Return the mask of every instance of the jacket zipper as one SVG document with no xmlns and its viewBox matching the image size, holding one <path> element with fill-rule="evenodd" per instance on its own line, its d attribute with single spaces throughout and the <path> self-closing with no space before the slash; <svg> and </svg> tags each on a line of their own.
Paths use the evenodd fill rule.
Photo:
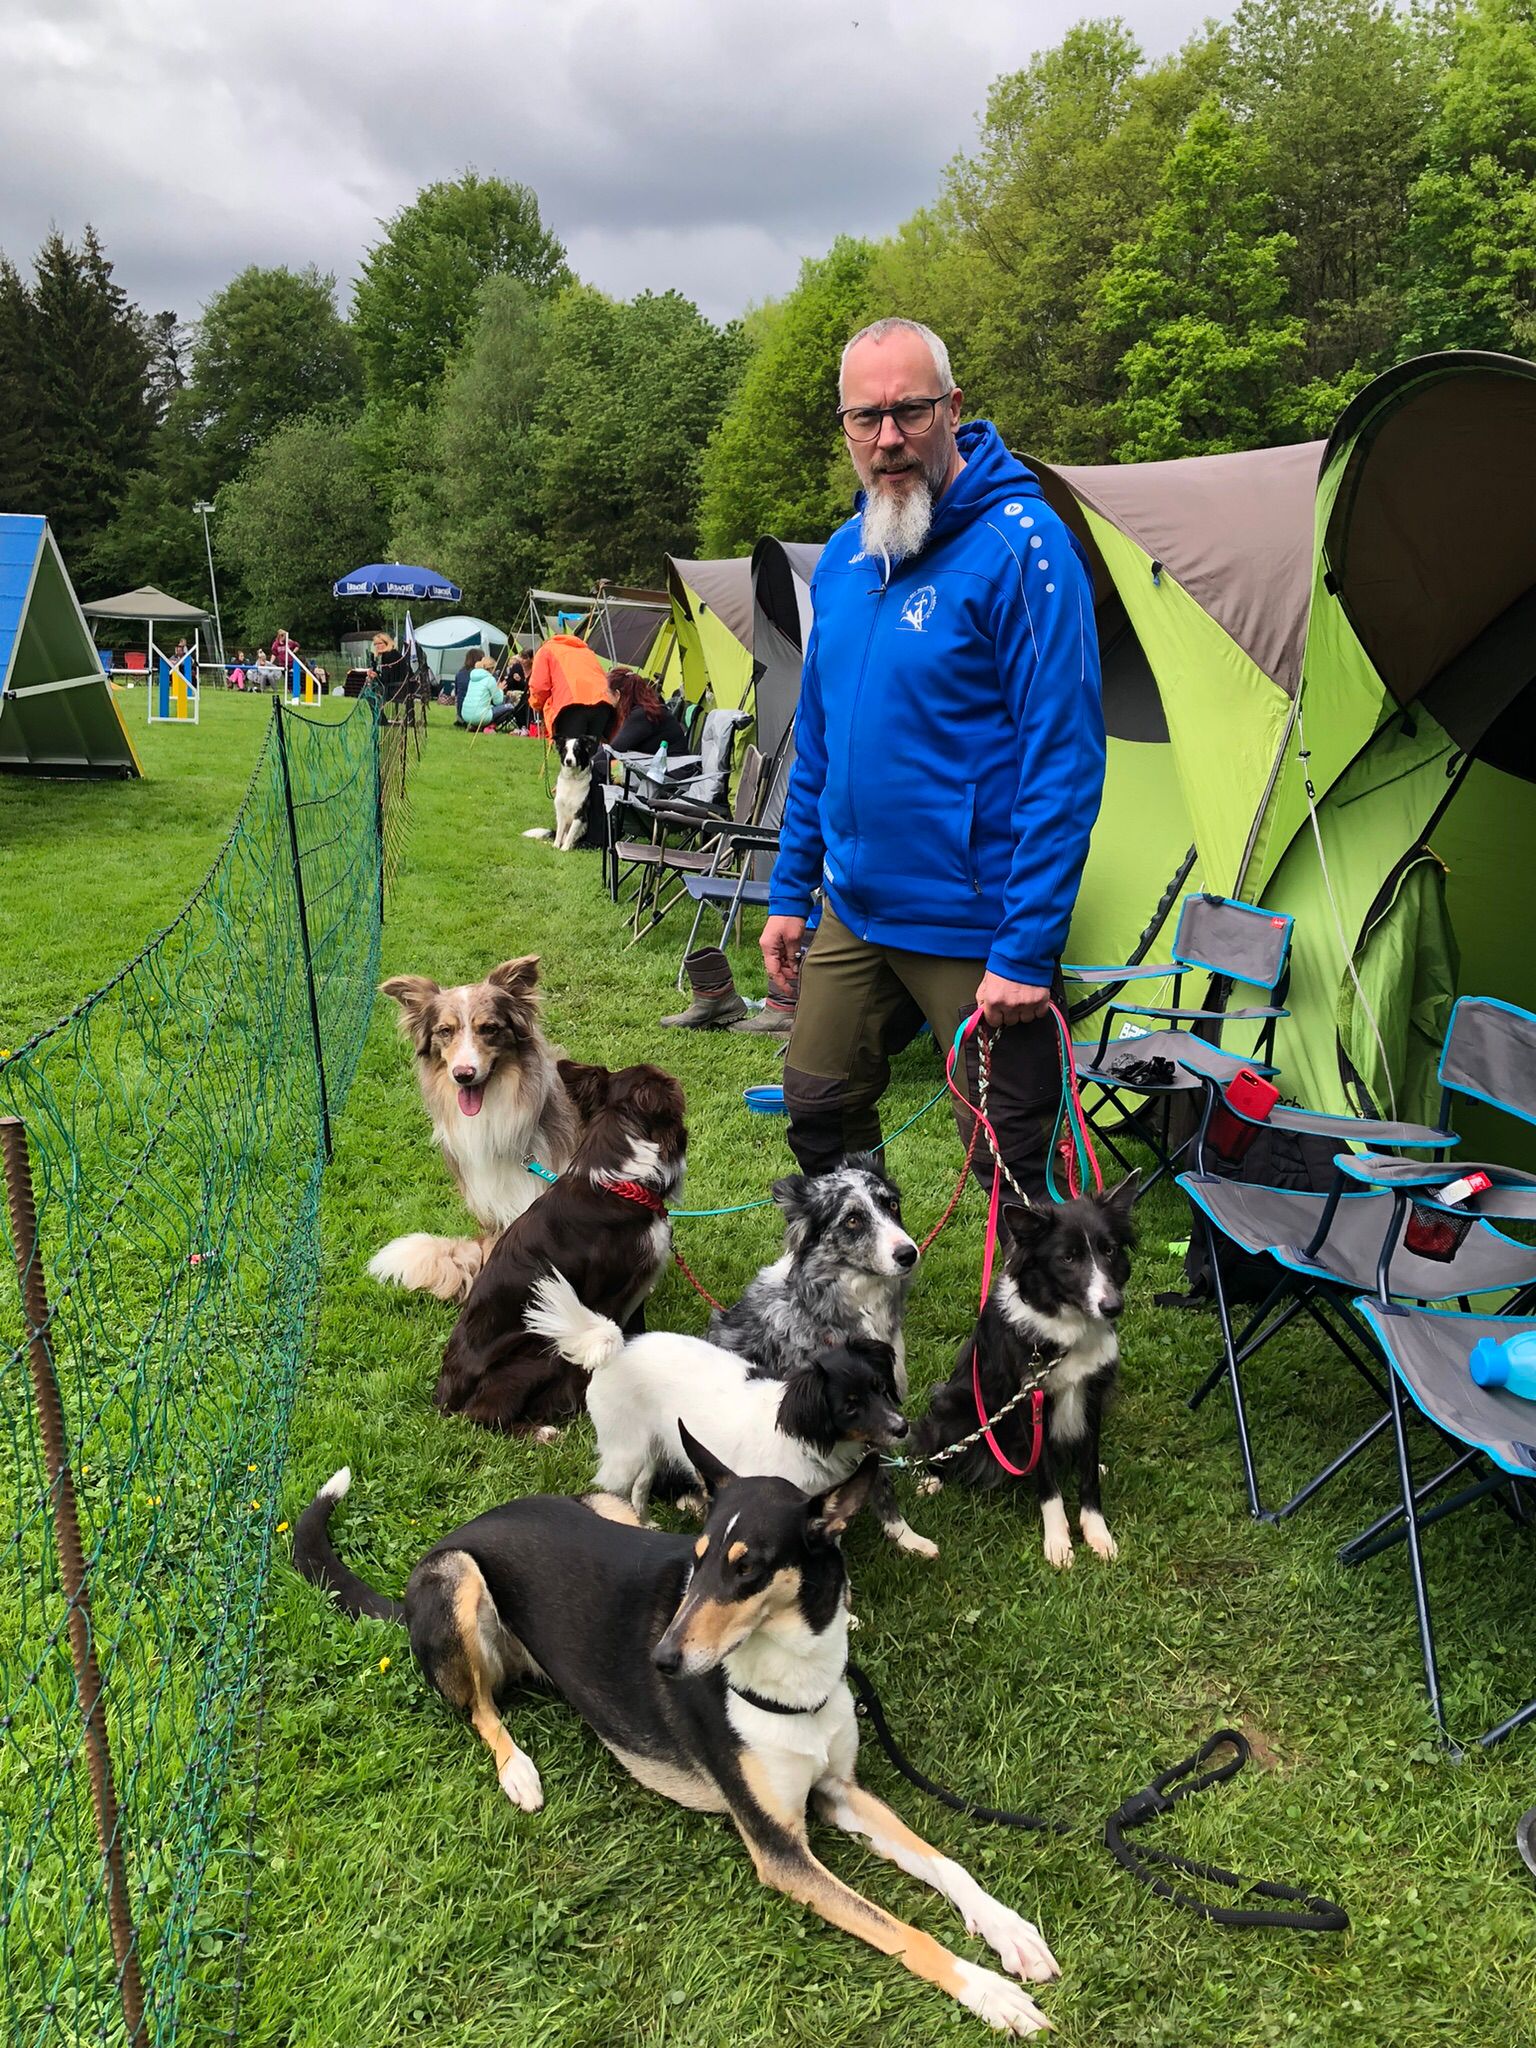
<svg viewBox="0 0 1536 2048">
<path fill-rule="evenodd" d="M 860 831 L 856 808 L 855 781 L 852 771 L 853 739 L 856 731 L 863 690 L 868 671 L 869 657 L 880 615 L 889 587 L 889 583 L 883 583 L 876 595 L 876 606 L 866 638 L 852 707 L 845 770 L 848 786 L 848 797 L 853 836 L 848 867 L 856 871 Z M 864 927 L 859 936 L 867 939 L 867 913 L 861 903 L 858 914 Z"/>
</svg>

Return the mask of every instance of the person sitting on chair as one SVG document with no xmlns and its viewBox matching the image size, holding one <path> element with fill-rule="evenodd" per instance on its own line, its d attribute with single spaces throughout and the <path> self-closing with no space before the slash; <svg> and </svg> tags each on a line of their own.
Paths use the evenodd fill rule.
<svg viewBox="0 0 1536 2048">
<path fill-rule="evenodd" d="M 615 752 L 655 753 L 664 743 L 674 756 L 686 750 L 687 736 L 681 723 L 666 707 L 654 682 L 626 665 L 617 665 L 608 673 L 609 695 L 616 708 L 617 728 L 609 744 Z"/>
<path fill-rule="evenodd" d="M 463 723 L 472 730 L 490 728 L 497 729 L 510 723 L 517 715 L 517 706 L 506 701 L 500 685 L 496 680 L 492 658 L 481 652 L 471 673 L 462 704 Z"/>
</svg>

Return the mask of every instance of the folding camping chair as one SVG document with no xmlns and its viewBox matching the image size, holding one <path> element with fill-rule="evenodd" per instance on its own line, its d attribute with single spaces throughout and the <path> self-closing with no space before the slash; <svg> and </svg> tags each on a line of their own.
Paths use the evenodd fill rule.
<svg viewBox="0 0 1536 2048">
<path fill-rule="evenodd" d="M 686 874 L 683 885 L 697 907 L 683 955 L 683 962 L 696 947 L 706 909 L 713 906 L 722 918 L 722 944 L 729 944 L 733 925 L 740 936 L 742 910 L 748 906 L 766 909 L 769 899 L 769 880 L 760 870 L 777 854 L 789 773 L 793 762 L 793 723 L 783 733 L 774 759 L 764 768 L 764 791 L 755 821 L 736 823 L 716 834 L 711 864 L 706 872 Z M 686 970 L 680 960 L 677 986 L 683 988 Z"/>
<path fill-rule="evenodd" d="M 1383 1299 L 1429 1304 L 1525 1289 L 1536 1283 L 1536 1250 L 1494 1229 L 1471 1202 L 1460 1212 L 1471 1224 L 1448 1254 L 1414 1249 L 1413 1200 L 1432 1209 L 1416 1191 L 1443 1186 L 1462 1169 L 1442 1158 L 1429 1164 L 1400 1157 L 1402 1147 L 1444 1153 L 1457 1141 L 1448 1121 L 1453 1095 L 1471 1096 L 1536 1122 L 1536 1016 L 1490 999 L 1462 998 L 1454 1008 L 1442 1051 L 1440 1120 L 1437 1126 L 1333 1116 L 1277 1106 L 1264 1121 L 1270 1127 L 1338 1142 L 1332 1185 L 1324 1192 L 1278 1187 L 1224 1178 L 1208 1171 L 1206 1152 L 1211 1115 L 1218 1105 L 1242 1123 L 1256 1123 L 1222 1095 L 1220 1080 L 1204 1074 L 1205 1106 L 1195 1138 L 1196 1168 L 1177 1177 L 1205 1239 L 1222 1339 L 1222 1356 L 1189 1400 L 1195 1408 L 1225 1379 L 1230 1385 L 1250 1512 L 1277 1521 L 1300 1508 L 1386 1430 L 1393 1414 L 1372 1331 L 1351 1311 L 1355 1298 L 1373 1290 Z M 1265 1510 L 1259 1496 L 1241 1372 L 1254 1354 L 1305 1313 L 1377 1394 L 1382 1410 L 1370 1426 L 1278 1509 Z M 1221 1258 L 1222 1243 L 1274 1262 L 1276 1280 L 1241 1333 L 1234 1333 Z M 1348 1144 L 1399 1148 L 1389 1154 L 1344 1152 Z"/>
<path fill-rule="evenodd" d="M 1289 1012 L 1275 1004 L 1229 1010 L 1225 1004 L 1235 982 L 1283 995 L 1288 976 L 1292 918 L 1218 896 L 1195 892 L 1184 899 L 1168 963 L 1149 966 L 1063 966 L 1064 976 L 1089 986 L 1104 985 L 1104 1015 L 1097 1043 L 1073 1045 L 1079 1084 L 1092 1083 L 1118 1107 L 1121 1094 L 1128 1091 L 1143 1099 L 1112 1132 L 1096 1110 L 1088 1114 L 1095 1133 L 1127 1172 L 1132 1166 L 1115 1142 L 1127 1125 L 1150 1146 L 1159 1164 L 1138 1192 L 1138 1199 L 1173 1168 L 1192 1140 L 1193 1131 L 1174 1145 L 1171 1133 L 1174 1099 L 1196 1095 L 1207 1080 L 1227 1082 L 1245 1067 L 1270 1075 L 1275 1024 Z M 1162 980 L 1173 977 L 1173 1005 L 1161 1006 L 1123 1001 L 1119 991 L 1133 981 Z M 1261 1025 L 1252 1056 L 1240 1057 L 1221 1050 L 1223 1027 L 1249 1022 Z M 1194 971 L 1210 974 L 1205 1007 L 1182 1006 L 1183 978 Z M 1165 1026 L 1109 1042 L 1115 1018 L 1148 1018 Z M 1204 1032 L 1203 1051 L 1189 1056 L 1201 1062 L 1198 1073 L 1183 1061 L 1195 1033 Z"/>
<path fill-rule="evenodd" d="M 737 736 L 750 721 L 750 714 L 740 710 L 716 710 L 706 713 L 698 728 L 698 753 L 668 761 L 664 783 L 655 782 L 655 756 L 643 754 L 609 754 L 604 758 L 619 771 L 619 780 L 602 785 L 607 812 L 606 854 L 610 898 L 617 903 L 626 874 L 636 876 L 643 895 L 654 874 L 655 861 L 635 849 L 657 843 L 656 804 L 681 802 L 722 822 L 729 816 L 729 790 Z M 625 837 L 627 829 L 647 832 L 647 839 Z"/>
<path fill-rule="evenodd" d="M 764 793 L 762 755 L 751 745 L 744 750 L 732 812 L 724 818 L 716 809 L 665 792 L 640 806 L 650 819 L 652 835 L 650 841 L 626 840 L 618 843 L 615 856 L 640 877 L 632 920 L 631 946 L 649 934 L 684 896 L 686 887 L 668 888 L 668 877 L 684 878 L 711 872 L 718 860 L 720 834 L 753 825 Z M 679 837 L 687 838 L 689 844 L 676 843 Z"/>
</svg>

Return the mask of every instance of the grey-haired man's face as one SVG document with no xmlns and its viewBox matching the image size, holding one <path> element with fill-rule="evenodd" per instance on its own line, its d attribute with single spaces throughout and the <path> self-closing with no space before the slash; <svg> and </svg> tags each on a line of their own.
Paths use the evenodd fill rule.
<svg viewBox="0 0 1536 2048">
<path fill-rule="evenodd" d="M 877 438 L 865 441 L 847 438 L 849 453 L 866 495 L 861 537 L 866 552 L 900 558 L 916 553 L 925 544 L 935 504 L 953 468 L 962 394 L 957 390 L 936 407 L 931 424 L 919 434 L 904 433 L 889 416 L 882 420 Z M 888 408 L 910 399 L 930 399 L 939 396 L 940 382 L 929 347 L 919 335 L 900 330 L 881 339 L 859 342 L 844 365 L 841 402 L 844 408 Z"/>
</svg>

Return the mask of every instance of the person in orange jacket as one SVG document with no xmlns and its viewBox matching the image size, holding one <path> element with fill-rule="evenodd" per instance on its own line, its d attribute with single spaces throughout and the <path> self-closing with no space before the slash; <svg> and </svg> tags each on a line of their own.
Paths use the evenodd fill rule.
<svg viewBox="0 0 1536 2048">
<path fill-rule="evenodd" d="M 571 736 L 606 740 L 615 720 L 615 708 L 609 694 L 607 674 L 599 658 L 578 635 L 556 634 L 545 640 L 535 656 L 529 684 L 529 708 L 540 713 L 546 736 L 557 741 Z"/>
</svg>

